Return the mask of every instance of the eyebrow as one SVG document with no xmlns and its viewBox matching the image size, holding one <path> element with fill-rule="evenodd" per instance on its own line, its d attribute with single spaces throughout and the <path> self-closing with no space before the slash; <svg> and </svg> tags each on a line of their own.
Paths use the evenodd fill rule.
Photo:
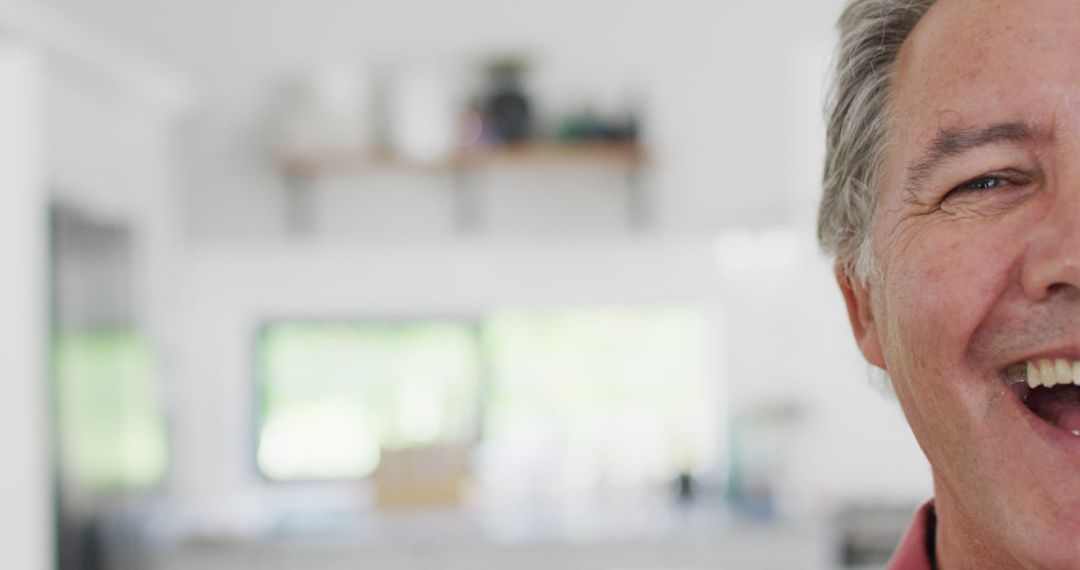
<svg viewBox="0 0 1080 570">
<path fill-rule="evenodd" d="M 983 127 L 956 129 L 942 129 L 931 141 L 922 157 L 908 169 L 906 186 L 910 196 L 917 195 L 921 189 L 921 181 L 925 179 L 944 163 L 951 159 L 981 147 L 1007 142 L 1023 142 L 1036 138 L 1036 131 L 1026 122 L 1006 122 Z"/>
</svg>

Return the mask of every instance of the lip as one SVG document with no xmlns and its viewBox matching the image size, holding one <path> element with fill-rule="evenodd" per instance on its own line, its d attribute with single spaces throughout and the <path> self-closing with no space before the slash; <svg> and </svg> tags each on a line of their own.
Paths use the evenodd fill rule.
<svg viewBox="0 0 1080 570">
<path fill-rule="evenodd" d="M 1015 359 L 1010 361 L 1000 368 L 1003 369 L 1010 366 L 1024 363 L 1029 361 L 1062 359 L 1073 361 L 1080 361 L 1080 347 L 1073 345 L 1066 347 L 1049 350 Z"/>
</svg>

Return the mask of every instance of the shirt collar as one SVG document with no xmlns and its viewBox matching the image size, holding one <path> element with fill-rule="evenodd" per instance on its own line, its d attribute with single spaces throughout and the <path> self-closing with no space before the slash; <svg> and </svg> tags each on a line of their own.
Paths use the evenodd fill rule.
<svg viewBox="0 0 1080 570">
<path fill-rule="evenodd" d="M 921 506 L 916 513 L 912 522 L 899 544 L 887 566 L 887 570 L 934 570 L 934 541 L 936 521 L 932 500 Z"/>
</svg>

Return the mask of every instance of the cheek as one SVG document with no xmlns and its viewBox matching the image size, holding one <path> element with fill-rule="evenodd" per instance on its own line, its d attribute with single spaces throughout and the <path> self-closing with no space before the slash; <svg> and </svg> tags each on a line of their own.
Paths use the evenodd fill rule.
<svg viewBox="0 0 1080 570">
<path fill-rule="evenodd" d="M 901 404 L 916 436 L 931 462 L 935 466 L 970 464 L 977 460 L 971 454 L 972 432 L 985 414 L 987 391 L 980 389 L 987 379 L 971 366 L 967 356 L 972 337 L 994 305 L 1007 281 L 1006 277 L 1012 254 L 1002 250 L 1001 240 L 988 233 L 984 239 L 973 232 L 956 231 L 960 226 L 926 228 L 898 254 L 887 260 L 883 337 L 882 342 L 887 367 Z"/>
<path fill-rule="evenodd" d="M 888 317 L 885 328 L 886 361 L 900 369 L 890 372 L 905 374 L 939 373 L 960 365 L 972 335 L 1006 285 L 1008 270 L 1015 256 L 1008 250 L 1008 241 L 991 232 L 984 235 L 954 227 L 927 229 L 890 260 L 884 311 Z"/>
</svg>

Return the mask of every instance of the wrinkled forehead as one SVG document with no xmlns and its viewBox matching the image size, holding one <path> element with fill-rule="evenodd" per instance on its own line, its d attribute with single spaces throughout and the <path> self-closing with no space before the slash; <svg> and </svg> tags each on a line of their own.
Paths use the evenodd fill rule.
<svg viewBox="0 0 1080 570">
<path fill-rule="evenodd" d="M 921 20 L 903 46 L 896 66 L 891 101 L 893 146 L 901 162 L 940 130 L 970 127 L 993 123 L 1021 122 L 1052 133 L 1064 125 L 1080 131 L 1080 1 L 1069 0 L 939 0 Z"/>
</svg>

